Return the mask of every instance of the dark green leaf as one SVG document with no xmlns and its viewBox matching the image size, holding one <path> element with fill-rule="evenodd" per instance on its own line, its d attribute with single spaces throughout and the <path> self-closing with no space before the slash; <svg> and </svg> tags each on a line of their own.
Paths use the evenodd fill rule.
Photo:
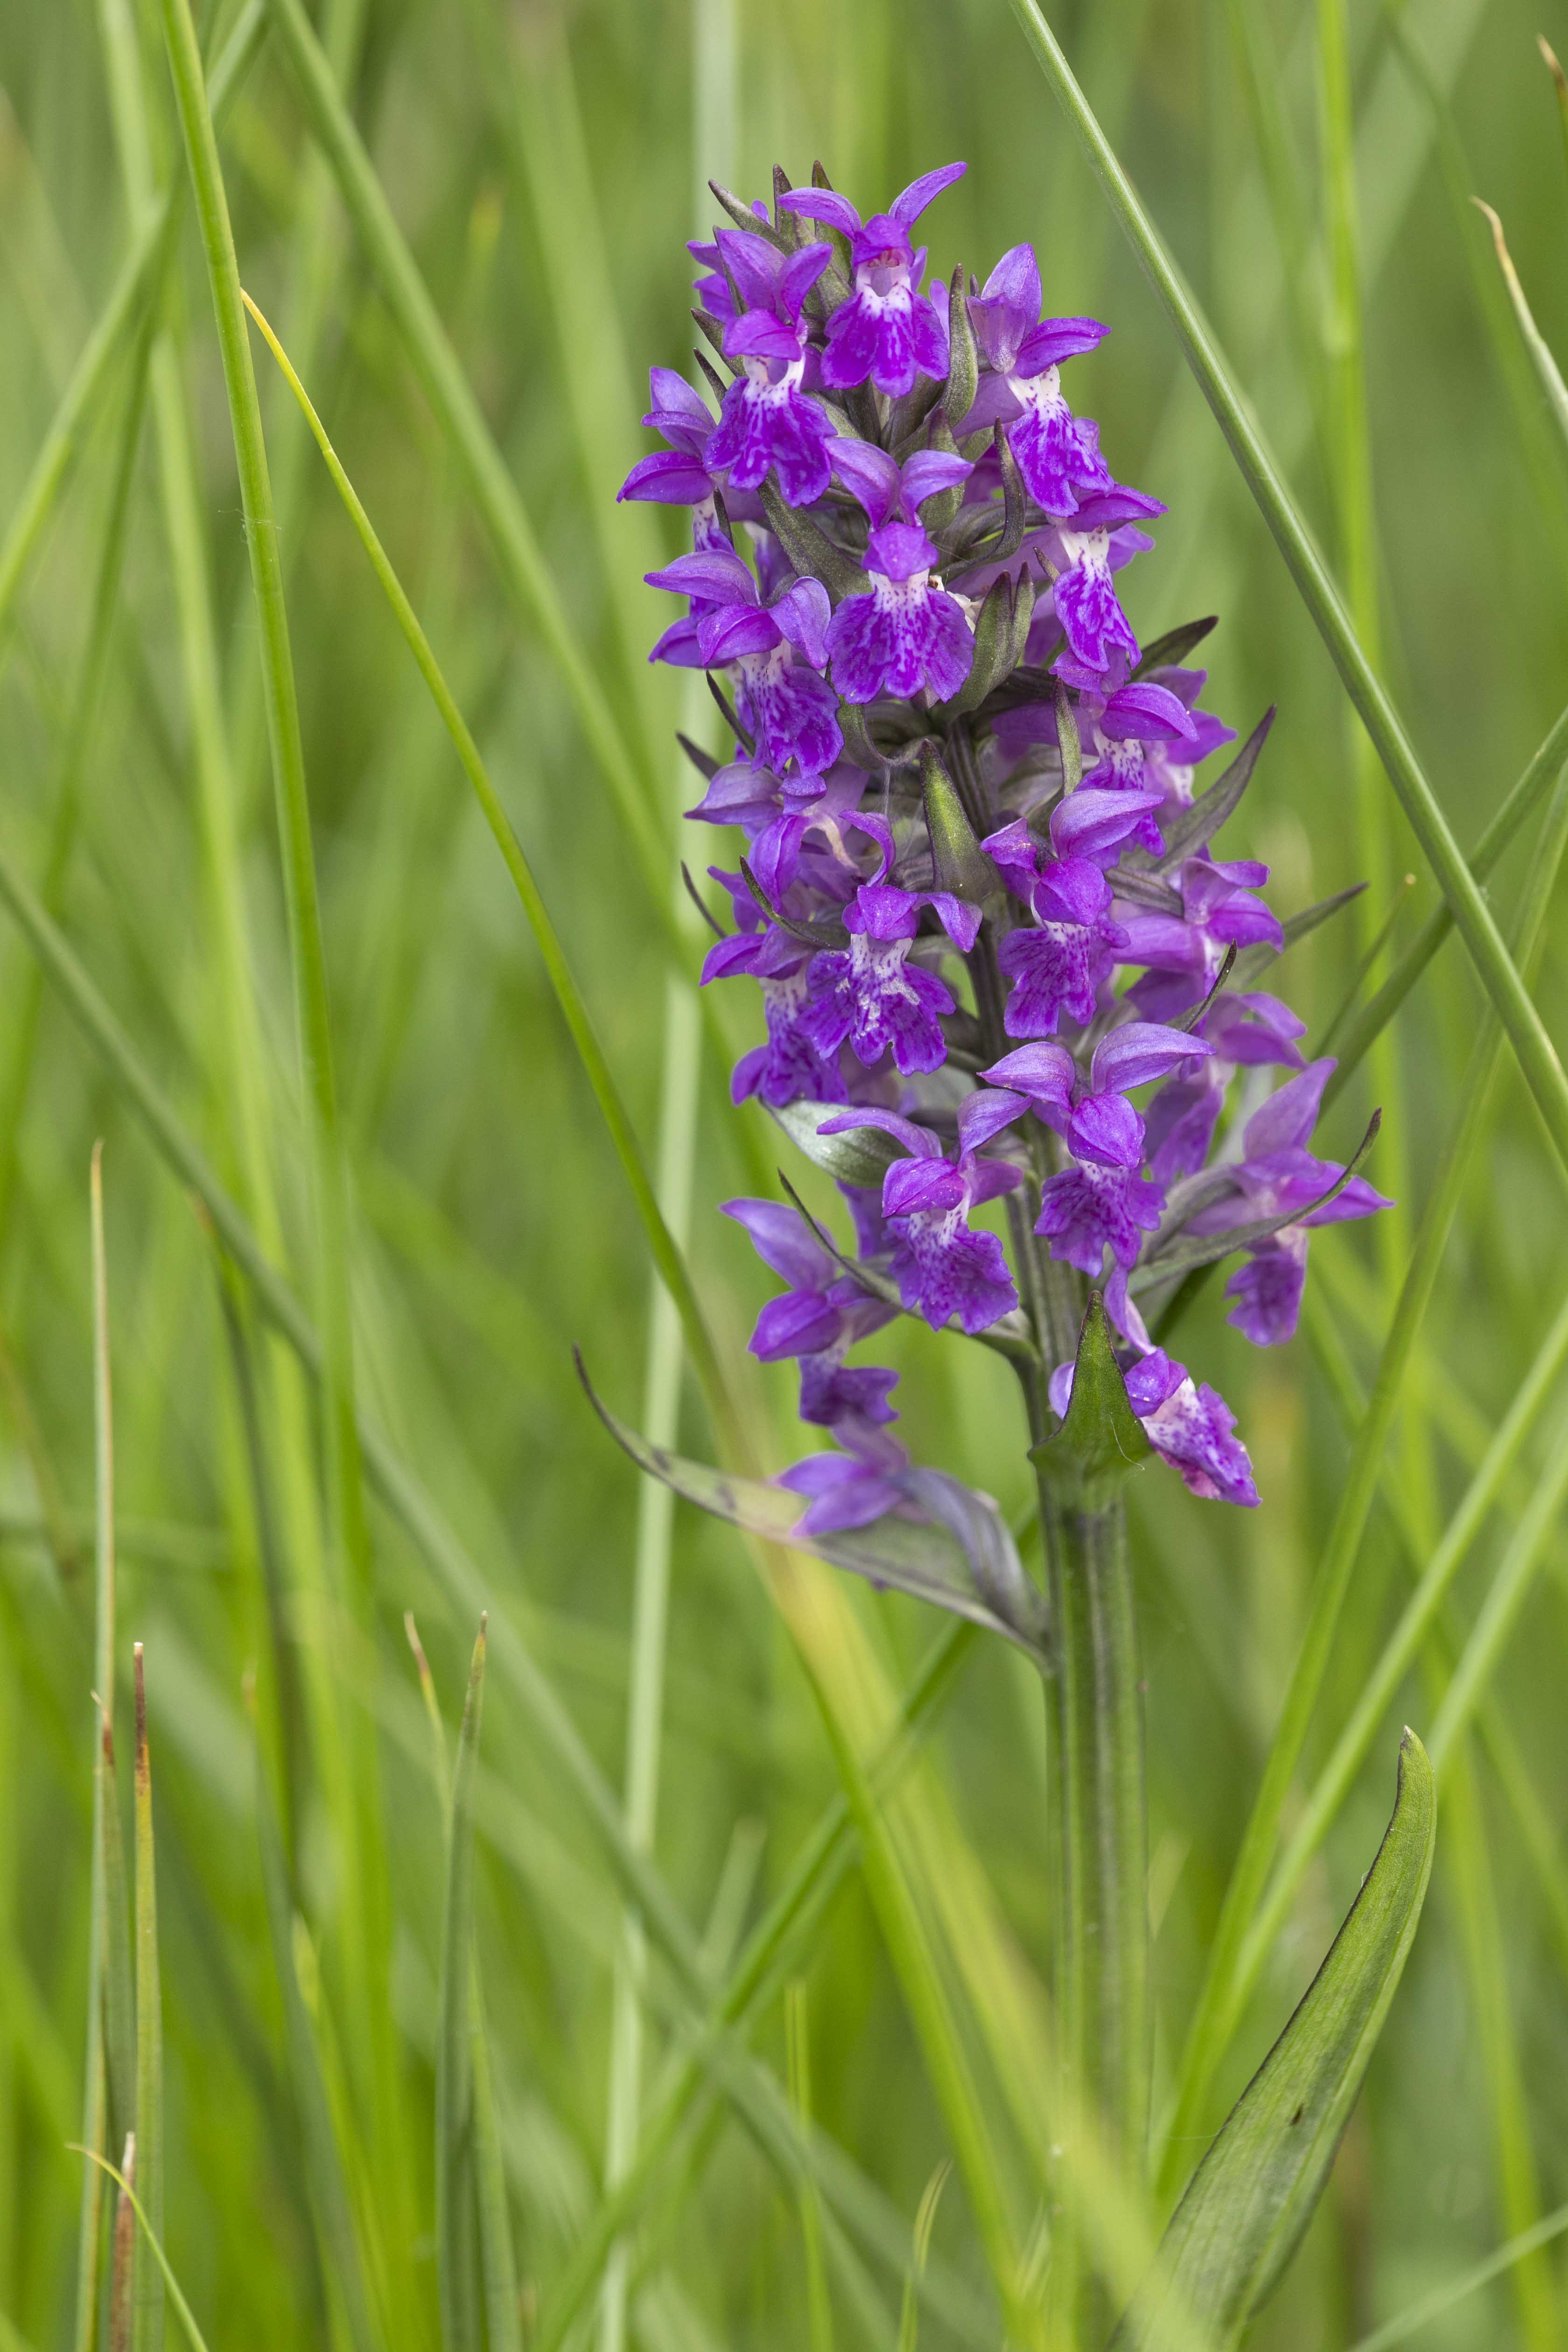
<svg viewBox="0 0 1568 2352">
<path fill-rule="evenodd" d="M 1234 812 L 1243 797 L 1276 715 L 1271 705 L 1237 755 L 1215 784 L 1176 819 L 1167 831 L 1165 850 L 1153 870 L 1162 876 L 1169 873 L 1209 842 Z"/>
<path fill-rule="evenodd" d="M 950 284 L 949 320 L 950 368 L 943 399 L 947 415 L 954 428 L 962 425 L 973 404 L 978 383 L 978 352 L 967 306 L 964 271 L 962 267 L 954 269 Z"/>
<path fill-rule="evenodd" d="M 1113 2352 L 1154 2352 L 1168 2339 L 1164 2318 L 1173 2301 L 1214 2334 L 1217 2352 L 1231 2352 L 1251 2316 L 1277 2284 L 1303 2235 L 1326 2180 L 1413 1940 L 1429 1876 L 1436 1830 L 1436 1793 L 1431 1766 L 1420 1741 L 1407 1728 L 1401 1744 L 1395 1809 L 1373 1868 L 1314 1981 L 1194 2174 L 1164 2236 L 1158 2273 L 1115 2335 Z"/>
<path fill-rule="evenodd" d="M 1151 1444 L 1128 1400 L 1124 1379 L 1115 1356 L 1113 1336 L 1100 1292 L 1091 1290 L 1080 1333 L 1069 1409 L 1061 1428 L 1029 1455 L 1066 1507 L 1089 1510 L 1103 1508 L 1127 1477 L 1151 1456 Z"/>
<path fill-rule="evenodd" d="M 1212 632 L 1217 624 L 1217 615 L 1210 615 L 1179 625 L 1147 646 L 1131 674 L 1134 679 L 1142 678 L 1156 667 L 1181 665 L 1188 654 Z"/>
</svg>

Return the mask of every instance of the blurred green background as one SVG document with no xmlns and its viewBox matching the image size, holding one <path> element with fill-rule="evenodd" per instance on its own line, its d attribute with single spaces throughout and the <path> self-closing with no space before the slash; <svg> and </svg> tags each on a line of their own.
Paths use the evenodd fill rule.
<svg viewBox="0 0 1568 2352">
<path fill-rule="evenodd" d="M 509 464 L 605 705 L 655 779 L 670 857 L 691 783 L 668 748 L 680 683 L 641 659 L 665 621 L 639 574 L 679 544 L 678 518 L 615 504 L 652 362 L 683 367 L 697 209 L 708 168 L 750 196 L 816 157 L 864 209 L 963 155 L 969 177 L 928 216 L 935 268 L 1035 242 L 1051 310 L 1093 310 L 1114 334 L 1075 364 L 1117 475 L 1160 496 L 1159 547 L 1127 577 L 1133 625 L 1220 614 L 1208 701 L 1245 732 L 1271 701 L 1280 718 L 1243 814 L 1225 840 L 1272 866 L 1290 912 L 1366 874 L 1363 902 L 1293 952 L 1279 981 L 1319 1030 L 1410 871 L 1395 938 L 1436 895 L 1373 771 L 1328 660 L 1003 0 L 326 0 L 327 34 L 396 215 Z M 0 930 L 0 2305 L 26 2344 L 70 2341 L 79 2160 L 93 1720 L 89 1159 L 105 1138 L 124 1669 L 144 1641 L 157 1797 L 168 2097 L 168 2242 L 213 2344 L 342 2340 L 323 2289 L 258 1864 L 245 1691 L 278 1670 L 230 1351 L 212 1249 L 13 926 Z M 352 1282 L 365 1397 L 448 1517 L 618 1789 L 623 1767 L 638 1492 L 581 1397 L 571 1344 L 610 1401 L 639 1418 L 650 1299 L 647 1254 L 625 1187 L 497 855 L 315 452 L 257 345 L 283 533 L 353 1202 Z M 224 394 L 199 249 L 187 219 L 162 317 L 174 400 L 127 438 L 137 335 L 128 333 L 0 642 L 1 849 L 48 893 L 66 932 L 192 1129 L 252 1209 L 258 1170 L 276 1192 L 281 1259 L 307 1287 L 312 1249 L 258 646 Z M 1473 191 L 1494 204 L 1544 334 L 1568 351 L 1568 164 L 1538 33 L 1568 48 L 1568 18 L 1533 0 L 1354 0 L 1347 15 L 1382 661 L 1462 842 L 1468 844 L 1556 716 L 1568 680 L 1568 460 L 1505 304 Z M 1434 1159 L 1454 1115 L 1480 998 L 1450 944 L 1336 1116 L 1327 1148 L 1348 1150 L 1374 1099 L 1386 1109 L 1372 1174 L 1403 1207 L 1382 1222 L 1319 1237 L 1302 1336 L 1279 1354 L 1248 1350 L 1211 1291 L 1182 1336 L 1188 1361 L 1229 1397 L 1253 1454 L 1265 1507 L 1255 1517 L 1193 1500 L 1152 1472 L 1133 1503 L 1151 1735 L 1161 2066 L 1167 2083 L 1338 1494 L 1345 1366 L 1364 1383 L 1382 1341 Z M 679 1186 L 683 999 L 643 878 L 554 667 L 500 574 L 287 74 L 265 46 L 221 137 L 244 283 L 279 329 L 435 643 L 517 825 L 650 1155 L 662 1130 Z M 1432 1899 L 1364 2098 L 1306 2249 L 1256 2339 L 1283 2351 L 1348 2345 L 1568 2196 L 1566 1553 L 1553 1527 L 1491 1696 L 1549 1834 L 1531 1863 L 1494 1759 L 1478 1747 L 1469 1835 L 1441 1843 Z M 472 1623 L 378 1509 L 373 1624 L 302 1599 L 330 1578 L 306 1391 L 266 1345 L 267 1433 L 289 1585 L 282 1649 L 303 1671 L 295 1951 L 335 2099 L 381 2341 L 434 2345 L 430 2119 L 443 1834 L 402 1612 L 414 1610 L 454 1723 Z M 1101 0 L 1049 11 L 1094 104 L 1216 325 L 1325 546 L 1344 558 L 1365 500 L 1336 492 L 1356 318 L 1335 306 L 1319 31 L 1311 12 L 1259 0 Z M 486 1720 L 479 1933 L 526 2309 L 544 2309 L 600 2191 L 619 1919 L 616 1885 L 558 1760 L 502 1676 Z M 1418 1349 L 1310 1752 L 1320 1761 L 1568 1285 L 1561 1178 L 1510 1064 L 1493 1107 Z M 742 1548 L 680 1512 L 675 1532 L 657 1855 L 717 1951 L 782 1883 L 838 1782 L 816 1696 Z M 13 0 L 0 12 L 0 517 L 11 515 L 120 265 L 129 233 L 92 0 Z M 893 2261 L 826 2218 L 828 2288 L 840 2342 L 891 2342 L 901 2293 L 896 2244 L 950 2150 L 877 1921 L 855 1869 L 791 1968 L 817 2123 L 857 2167 L 895 2240 Z M 721 2096 L 661 2165 L 631 2273 L 632 2339 L 652 2347 L 804 2345 L 819 2214 Z M 995 1935 L 1027 1990 L 1047 1954 L 1042 1722 L 1020 1660 L 975 1651 L 917 1775 L 933 1885 L 989 1882 Z M 757 1108 L 724 1108 L 724 1067 L 704 1044 L 688 1171 L 693 1264 L 770 1467 L 794 1457 L 792 1375 L 743 1354 L 767 1279 L 712 1202 L 752 1187 L 778 1140 Z M 899 1332 L 904 1433 L 1012 1511 L 1026 1505 L 1022 1418 L 996 1359 Z M 1352 1896 L 1387 1815 L 1398 1723 L 1431 1714 L 1417 1674 L 1310 1875 L 1226 2073 L 1241 2087 Z M 1433 2323 L 1414 2341 L 1442 2349 L 1568 2337 L 1568 2270 L 1558 2247 Z M 925 2309 L 930 2347 L 994 2339 L 974 2227 L 950 2185 L 931 2240 L 971 2329 Z M 899 1686 L 931 1631 L 906 1601 L 838 1591 L 866 1659 Z M 1455 1588 L 1461 1634 L 1551 1456 L 1555 1406 Z M 343 1818 L 385 1860 L 388 1928 L 367 1958 L 344 1930 Z M 159 178 L 184 175 L 154 6 L 131 9 Z M 173 561 L 160 425 L 185 415 L 198 491 L 194 536 Z M 384 2000 L 395 2024 L 397 2114 L 374 2118 L 353 2046 Z M 229 1017 L 220 904 L 238 886 L 255 1050 L 242 1069 Z M 1568 988 L 1555 917 L 1537 985 L 1559 1036 Z M 997 2110 L 1005 2021 L 967 2016 Z M 191 647 L 216 651 L 205 768 Z M 770 2001 L 752 2037 L 785 2074 L 784 2005 Z M 647 2064 L 654 2074 L 679 2028 L 656 1984 Z M 1024 2225 L 1039 2183 L 998 2123 Z M 203 774 L 231 786 L 229 853 L 216 840 Z M 103 570 L 128 447 L 122 572 Z M 752 1041 L 738 990 L 717 1009 L 734 1052 Z M 713 1445 L 693 1393 L 681 1434 L 701 1456 Z M 1516 848 L 1492 887 L 1511 906 L 1527 853 Z M 92 698 L 95 599 L 113 596 Z M 682 854 L 705 864 L 715 837 L 688 828 Z"/>
</svg>

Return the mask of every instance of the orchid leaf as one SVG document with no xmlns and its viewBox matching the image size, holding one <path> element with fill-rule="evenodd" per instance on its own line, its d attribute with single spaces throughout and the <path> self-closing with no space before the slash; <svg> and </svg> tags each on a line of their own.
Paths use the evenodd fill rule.
<svg viewBox="0 0 1568 2352">
<path fill-rule="evenodd" d="M 1152 2352 L 1165 2339 L 1162 2314 L 1173 2297 L 1213 2332 L 1217 2352 L 1231 2352 L 1250 2318 L 1277 2285 L 1302 2238 L 1321 2193 L 1408 1954 L 1428 1883 L 1436 1832 L 1436 1789 L 1431 1765 L 1420 1740 L 1407 1728 L 1402 1739 L 1394 1811 L 1373 1865 L 1312 1984 L 1196 2170 L 1164 2236 L 1156 2278 L 1140 2297 L 1114 2337 L 1112 2352 Z"/>
<path fill-rule="evenodd" d="M 1216 626 L 1218 616 L 1210 614 L 1177 626 L 1156 639 L 1146 647 L 1131 673 L 1132 680 L 1142 679 L 1158 667 L 1183 664 L 1187 656 Z"/>
<path fill-rule="evenodd" d="M 1125 1382 L 1115 1355 L 1113 1336 L 1100 1292 L 1092 1291 L 1080 1331 L 1070 1404 L 1061 1429 L 1031 1452 L 1030 1458 L 1067 1507 L 1087 1510 L 1102 1509 L 1127 1477 L 1151 1456 L 1152 1446 L 1128 1399 Z"/>
<path fill-rule="evenodd" d="M 1217 782 L 1172 824 L 1166 835 L 1166 849 L 1152 870 L 1162 876 L 1172 872 L 1209 842 L 1236 810 L 1248 786 L 1259 755 L 1274 720 L 1275 711 L 1271 706 Z"/>
<path fill-rule="evenodd" d="M 1046 1644 L 1044 1600 L 1022 1567 L 1012 1536 L 991 1498 L 935 1470 L 907 1473 L 910 1504 L 930 1516 L 919 1520 L 891 1514 L 862 1527 L 802 1537 L 797 1527 L 805 1507 L 801 1496 L 766 1482 L 735 1476 L 654 1445 L 613 1414 L 593 1390 L 579 1357 L 578 1370 L 590 1400 L 610 1433 L 638 1467 L 708 1514 L 770 1542 L 790 1546 L 863 1578 L 879 1589 L 895 1589 L 1005 1637 L 1038 1660 Z"/>
<path fill-rule="evenodd" d="M 847 1105 L 798 1101 L 773 1109 L 772 1115 L 805 1155 L 837 1181 L 879 1191 L 886 1171 L 902 1153 L 897 1142 L 879 1129 L 868 1128 L 848 1130 L 839 1135 L 823 1135 L 821 1127 L 845 1114 Z"/>
</svg>

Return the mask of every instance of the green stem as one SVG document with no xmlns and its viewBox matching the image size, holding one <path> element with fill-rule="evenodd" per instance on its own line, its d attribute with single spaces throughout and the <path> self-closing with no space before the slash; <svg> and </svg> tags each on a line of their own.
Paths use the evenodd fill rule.
<svg viewBox="0 0 1568 2352">
<path fill-rule="evenodd" d="M 1046 1678 L 1057 1937 L 1055 1998 L 1065 2108 L 1098 2119 L 1110 2159 L 1133 2191 L 1142 2180 L 1147 2135 L 1151 2046 L 1145 1779 L 1142 1695 L 1123 1502 L 1095 1510 L 1064 1509 L 1043 1478 L 1039 1502 L 1047 1548 L 1052 1631 L 1051 1668 Z M 1100 2294 L 1083 2271 L 1068 2217 L 1077 2152 L 1063 2146 L 1052 2274 L 1054 2312 L 1068 2341 L 1098 2341 L 1107 2319 Z"/>
</svg>

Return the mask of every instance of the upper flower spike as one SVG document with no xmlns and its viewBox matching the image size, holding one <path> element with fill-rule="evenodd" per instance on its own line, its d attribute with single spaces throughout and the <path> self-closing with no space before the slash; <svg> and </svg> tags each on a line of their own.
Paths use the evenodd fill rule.
<svg viewBox="0 0 1568 2352">
<path fill-rule="evenodd" d="M 834 191 L 812 187 L 787 192 L 779 198 L 780 208 L 823 222 L 849 239 L 855 290 L 829 317 L 822 383 L 830 390 L 851 389 L 870 381 L 876 390 L 894 398 L 911 391 L 918 372 L 940 380 L 948 371 L 948 336 L 942 318 L 921 289 L 926 251 L 914 249 L 909 231 L 933 197 L 963 175 L 967 166 L 960 162 L 926 173 L 904 189 L 886 213 L 875 214 L 863 223 L 857 209 Z"/>
</svg>

